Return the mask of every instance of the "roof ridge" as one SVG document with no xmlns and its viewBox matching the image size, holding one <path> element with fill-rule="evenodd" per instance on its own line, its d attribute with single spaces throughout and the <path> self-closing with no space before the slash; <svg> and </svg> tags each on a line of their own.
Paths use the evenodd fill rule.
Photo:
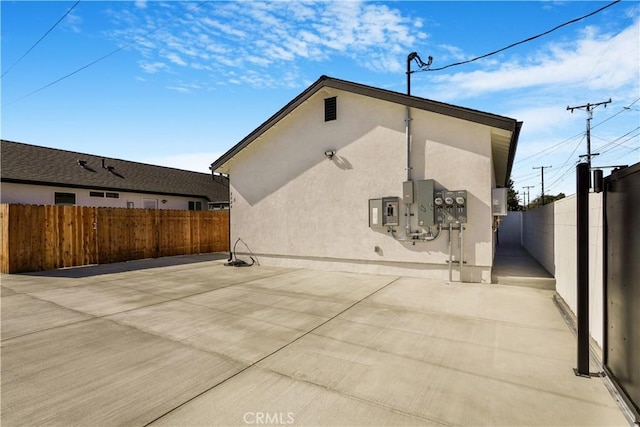
<svg viewBox="0 0 640 427">
<path fill-rule="evenodd" d="M 170 169 L 183 172 L 205 175 L 211 175 L 207 172 L 200 172 L 168 166 L 154 164 L 131 160 L 88 153 L 85 153 L 77 151 L 44 146 L 21 142 L 3 139 L 1 139 L 0 142 L 5 143 L 17 144 L 30 147 L 68 153 L 83 156 L 88 156 L 99 159 L 112 160 L 141 165 L 165 169 Z"/>
</svg>

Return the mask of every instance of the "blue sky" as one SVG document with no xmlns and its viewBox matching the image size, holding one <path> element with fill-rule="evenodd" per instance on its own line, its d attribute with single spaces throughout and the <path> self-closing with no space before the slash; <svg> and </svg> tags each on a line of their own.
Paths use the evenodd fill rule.
<svg viewBox="0 0 640 427">
<path fill-rule="evenodd" d="M 408 53 L 416 50 L 424 60 L 431 54 L 434 68 L 476 57 L 538 34 L 611 3 L 598 1 L 466 2 L 254 1 L 82 1 L 74 7 L 75 1 L 1 1 L 2 112 L 1 135 L 4 139 L 205 172 L 212 162 L 323 74 L 400 92 L 406 92 L 405 60 Z M 532 167 L 553 166 L 545 171 L 545 190 L 548 194 L 575 193 L 575 165 L 580 154 L 586 153 L 586 111 L 568 112 L 565 107 L 612 100 L 612 104 L 593 110 L 591 146 L 595 165 L 632 164 L 640 160 L 640 3 L 624 0 L 599 13 L 540 38 L 470 64 L 411 75 L 413 95 L 511 117 L 524 122 L 512 176 L 517 191 L 531 184 L 531 200 L 540 194 L 540 172 Z M 72 6 L 73 10 L 23 58 L 19 60 Z M 50 83 L 83 69 L 54 84 Z"/>
</svg>

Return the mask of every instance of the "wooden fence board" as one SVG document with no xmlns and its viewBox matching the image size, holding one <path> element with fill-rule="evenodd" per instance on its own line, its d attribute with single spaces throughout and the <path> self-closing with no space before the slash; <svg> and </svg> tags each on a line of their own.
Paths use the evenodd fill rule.
<svg viewBox="0 0 640 427">
<path fill-rule="evenodd" d="M 3 203 L 0 207 L 0 272 L 9 272 L 9 223 L 8 217 L 9 211 L 9 205 Z"/>
<path fill-rule="evenodd" d="M 43 270 L 100 263 L 108 263 L 155 257 L 225 251 L 229 250 L 228 229 L 229 215 L 227 211 L 183 211 L 65 206 L 4 205 L 0 206 L 0 273 L 13 273 Z"/>
</svg>

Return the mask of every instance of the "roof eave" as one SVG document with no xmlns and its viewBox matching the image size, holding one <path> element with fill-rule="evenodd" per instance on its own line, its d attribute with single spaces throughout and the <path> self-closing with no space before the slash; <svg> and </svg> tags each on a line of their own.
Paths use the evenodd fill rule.
<svg viewBox="0 0 640 427">
<path fill-rule="evenodd" d="M 523 123 L 522 121 L 516 121 L 514 131 L 513 129 L 510 145 L 505 178 L 504 179 L 503 187 L 506 187 L 511 176 L 512 169 L 515 158 L 518 141 L 521 130 Z"/>
<path fill-rule="evenodd" d="M 329 87 L 408 106 L 492 127 L 512 131 L 517 128 L 519 133 L 518 122 L 513 119 L 493 114 L 417 97 L 374 87 L 333 78 L 323 75 L 319 79 L 258 127 L 210 165 L 210 170 L 214 172 L 218 171 L 239 152 L 305 101 L 323 87 Z M 515 155 L 515 147 L 512 154 L 510 151 L 510 158 Z M 511 163 L 508 168 L 510 175 Z"/>
</svg>

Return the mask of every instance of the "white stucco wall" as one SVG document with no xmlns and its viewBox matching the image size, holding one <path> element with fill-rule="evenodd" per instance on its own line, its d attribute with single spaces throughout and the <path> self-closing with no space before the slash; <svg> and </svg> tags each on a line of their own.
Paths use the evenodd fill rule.
<svg viewBox="0 0 640 427">
<path fill-rule="evenodd" d="M 576 196 L 574 195 L 536 209 L 523 213 L 523 245 L 556 279 L 556 290 L 575 314 L 577 309 L 577 227 Z M 603 229 L 602 194 L 592 193 L 589 196 L 589 275 L 590 333 L 602 349 L 603 342 L 603 279 L 602 275 L 603 255 Z"/>
<path fill-rule="evenodd" d="M 115 190 L 106 191 L 119 193 L 119 198 L 91 197 L 89 191 L 96 191 L 107 192 L 102 190 L 93 190 L 73 188 L 22 184 L 3 182 L 0 187 L 0 203 L 32 204 L 37 205 L 52 205 L 56 202 L 53 195 L 57 192 L 72 193 L 76 194 L 76 205 L 81 206 L 104 207 L 127 207 L 127 202 L 134 202 L 134 208 L 144 208 L 144 200 L 155 200 L 157 208 L 162 209 L 187 210 L 189 201 L 201 201 L 205 210 L 207 209 L 207 199 L 201 199 L 153 194 L 145 194 L 126 192 Z"/>
<path fill-rule="evenodd" d="M 261 263 L 326 269 L 448 278 L 448 231 L 444 231 L 435 242 L 410 244 L 396 241 L 385 231 L 376 231 L 369 228 L 368 200 L 388 196 L 402 196 L 402 182 L 406 180 L 405 108 L 399 105 L 339 90 L 324 88 L 234 157 L 227 165 L 231 189 L 231 241 L 242 238 Z M 412 180 L 435 179 L 437 188 L 468 191 L 468 223 L 465 230 L 466 263 L 464 281 L 489 282 L 493 255 L 491 199 L 491 188 L 494 176 L 491 154 L 491 130 L 486 126 L 414 109 L 412 109 Z M 338 96 L 338 120 L 324 122 L 324 98 Z M 331 161 L 325 158 L 324 151 L 333 148 L 338 152 Z M 457 260 L 458 232 L 453 232 L 453 250 Z M 404 230 L 404 206 L 401 206 L 400 233 Z M 454 267 L 454 280 L 459 280 L 458 268 Z"/>
<path fill-rule="evenodd" d="M 497 232 L 498 236 L 499 244 L 504 245 L 512 245 L 521 246 L 522 234 L 522 211 L 509 211 L 506 216 L 502 218 Z"/>
</svg>

